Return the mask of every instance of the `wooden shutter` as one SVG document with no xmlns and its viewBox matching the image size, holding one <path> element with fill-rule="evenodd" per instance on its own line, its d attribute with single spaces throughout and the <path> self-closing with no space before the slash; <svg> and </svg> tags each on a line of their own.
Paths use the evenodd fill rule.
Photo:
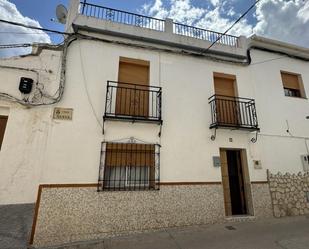
<svg viewBox="0 0 309 249">
<path fill-rule="evenodd" d="M 145 61 L 125 58 L 121 58 L 119 65 L 118 81 L 119 81 L 118 85 L 116 101 L 116 114 L 120 115 L 139 116 L 148 117 L 149 113 L 149 62 Z M 123 84 L 125 83 L 130 83 L 135 85 Z"/>
<path fill-rule="evenodd" d="M 155 145 L 151 144 L 143 144 L 121 143 L 107 143 L 106 150 L 106 166 L 113 167 L 117 166 L 121 167 L 130 166 L 144 166 L 155 167 Z"/>
<path fill-rule="evenodd" d="M 6 116 L 0 116 L 0 151 L 1 149 L 1 148 L 3 140 L 6 127 L 7 123 L 7 121 L 8 117 Z"/>
<path fill-rule="evenodd" d="M 236 96 L 235 91 L 234 84 L 235 80 L 233 79 L 228 78 L 218 77 L 215 76 L 214 78 L 215 94 L 219 95 L 235 97 Z"/>
<path fill-rule="evenodd" d="M 298 90 L 300 91 L 299 76 L 295 74 L 285 73 L 286 72 L 281 72 L 281 76 L 284 88 L 286 88 Z"/>
<path fill-rule="evenodd" d="M 214 78 L 214 82 L 215 94 L 218 95 L 222 95 L 217 97 L 216 106 L 216 113 L 217 121 L 218 123 L 227 124 L 238 124 L 240 119 L 239 114 L 239 106 L 238 106 L 236 101 L 229 97 L 236 97 L 235 80 L 235 76 L 217 76 L 215 73 Z"/>
</svg>

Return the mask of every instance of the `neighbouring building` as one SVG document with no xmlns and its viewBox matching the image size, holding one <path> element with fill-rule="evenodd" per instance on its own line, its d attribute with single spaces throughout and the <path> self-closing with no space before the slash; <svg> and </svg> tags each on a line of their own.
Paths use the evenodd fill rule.
<svg viewBox="0 0 309 249">
<path fill-rule="evenodd" d="M 177 23 L 170 19 L 162 20 L 72 0 L 67 17 L 66 30 L 71 33 L 62 46 L 35 45 L 31 55 L 0 60 L 0 73 L 2 81 L 0 88 L 0 204 L 37 203 L 30 244 L 34 246 L 46 246 L 84 240 L 103 238 L 112 235 L 177 226 L 220 222 L 225 220 L 249 219 L 263 217 L 309 214 L 309 177 L 308 173 L 309 105 L 307 97 L 309 93 L 309 49 L 257 36 L 249 38 L 223 35 L 213 47 L 208 47 L 222 34 Z"/>
</svg>

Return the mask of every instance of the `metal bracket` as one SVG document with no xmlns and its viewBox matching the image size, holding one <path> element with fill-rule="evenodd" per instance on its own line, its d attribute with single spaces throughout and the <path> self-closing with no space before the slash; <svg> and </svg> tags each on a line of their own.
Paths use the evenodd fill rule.
<svg viewBox="0 0 309 249">
<path fill-rule="evenodd" d="M 211 137 L 211 139 L 213 142 L 216 138 L 216 134 L 217 128 L 215 128 L 214 133 Z"/>
<path fill-rule="evenodd" d="M 161 137 L 162 131 L 162 122 L 158 125 L 160 125 L 160 129 L 158 135 L 158 137 Z"/>
<path fill-rule="evenodd" d="M 258 134 L 259 131 L 256 131 L 256 133 L 255 137 L 251 138 L 251 142 L 254 143 L 256 143 L 257 142 Z"/>
<path fill-rule="evenodd" d="M 105 118 L 103 118 L 102 132 L 104 136 L 105 134 Z"/>
</svg>

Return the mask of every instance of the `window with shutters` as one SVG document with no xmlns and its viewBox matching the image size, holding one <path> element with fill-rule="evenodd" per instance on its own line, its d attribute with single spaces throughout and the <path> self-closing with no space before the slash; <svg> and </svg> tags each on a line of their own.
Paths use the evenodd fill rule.
<svg viewBox="0 0 309 249">
<path fill-rule="evenodd" d="M 102 145 L 99 184 L 99 190 L 154 190 L 159 188 L 159 146 L 154 144 L 121 143 L 103 143 Z"/>
<path fill-rule="evenodd" d="M 284 91 L 285 96 L 293 97 L 306 98 L 305 93 L 301 77 L 301 75 L 292 73 L 286 72 L 281 71 L 281 75 Z"/>
<path fill-rule="evenodd" d="M 118 81 L 107 81 L 107 88 L 105 108 L 104 120 L 130 120 L 146 122 L 151 122 L 162 123 L 161 114 L 161 99 L 162 91 L 160 86 L 149 86 L 150 68 L 150 62 L 142 60 L 123 57 L 119 57 Z"/>
<path fill-rule="evenodd" d="M 6 128 L 8 118 L 9 117 L 5 116 L 0 115 L 0 152 L 1 150 L 1 149 L 3 141 Z"/>
</svg>

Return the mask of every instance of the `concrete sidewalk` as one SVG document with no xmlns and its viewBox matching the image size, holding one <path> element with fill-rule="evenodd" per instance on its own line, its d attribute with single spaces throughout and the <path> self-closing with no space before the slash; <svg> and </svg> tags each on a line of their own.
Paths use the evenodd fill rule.
<svg viewBox="0 0 309 249">
<path fill-rule="evenodd" d="M 309 249 L 309 217 L 290 217 L 288 218 L 263 220 L 238 223 L 230 223 L 211 225 L 206 225 L 169 229 L 162 231 L 138 234 L 127 236 L 118 237 L 90 243 L 81 243 L 69 246 L 62 246 L 54 249 L 209 249 L 300 249 Z"/>
<path fill-rule="evenodd" d="M 33 217 L 34 208 L 34 204 L 22 204 L 20 205 L 1 205 L 0 208 L 0 249 L 22 249 L 26 248 L 29 240 L 30 233 Z"/>
<path fill-rule="evenodd" d="M 305 217 L 297 217 L 295 218 L 273 219 L 259 221 L 236 223 L 230 223 L 213 225 L 190 227 L 174 229 L 168 229 L 164 231 L 110 239 L 106 241 L 103 248 L 107 249 L 147 249 L 163 248 L 170 249 L 203 249 L 207 248 L 212 249 L 309 249 L 309 218 Z"/>
</svg>

